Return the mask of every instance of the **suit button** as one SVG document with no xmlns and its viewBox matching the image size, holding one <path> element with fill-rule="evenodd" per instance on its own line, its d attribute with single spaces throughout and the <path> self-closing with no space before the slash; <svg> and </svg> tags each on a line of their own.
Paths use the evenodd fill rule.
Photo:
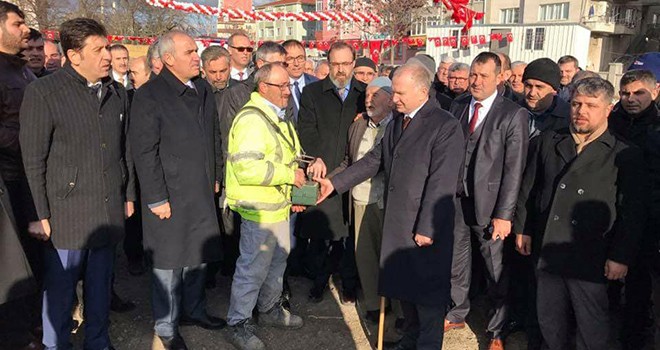
<svg viewBox="0 0 660 350">
<path fill-rule="evenodd" d="M 70 187 L 74 187 L 75 185 L 75 183 L 73 182 L 71 182 L 67 185 Z"/>
<path fill-rule="evenodd" d="M 394 191 L 394 186 L 390 186 L 389 191 L 392 192 Z"/>
<path fill-rule="evenodd" d="M 102 118 L 102 114 L 99 114 L 99 118 Z"/>
<path fill-rule="evenodd" d="M 104 199 L 105 202 L 108 202 L 109 200 L 110 199 L 106 196 Z"/>
<path fill-rule="evenodd" d="M 395 159 L 397 159 L 399 156 L 398 152 L 397 154 L 396 152 L 393 157 Z"/>
<path fill-rule="evenodd" d="M 577 220 L 572 220 L 571 223 L 574 227 L 575 226 L 578 224 Z"/>
<path fill-rule="evenodd" d="M 562 183 L 561 183 L 559 187 L 561 188 L 559 189 L 565 189 L 566 188 L 566 184 Z"/>
<path fill-rule="evenodd" d="M 3 195 L 5 191 L 3 190 L 5 189 L 0 188 L 0 195 Z"/>
<path fill-rule="evenodd" d="M 578 189 L 577 192 L 579 195 L 583 195 L 585 191 L 582 189 Z"/>
<path fill-rule="evenodd" d="M 559 216 L 557 215 L 556 214 L 553 218 L 554 221 L 558 221 L 559 220 Z"/>
<path fill-rule="evenodd" d="M 106 143 L 102 143 L 101 146 L 102 149 L 106 149 Z"/>
</svg>

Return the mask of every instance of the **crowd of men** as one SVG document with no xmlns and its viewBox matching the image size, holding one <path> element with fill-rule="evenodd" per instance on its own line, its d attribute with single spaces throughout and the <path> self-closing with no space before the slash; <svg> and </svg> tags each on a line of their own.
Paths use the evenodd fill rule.
<svg viewBox="0 0 660 350">
<path fill-rule="evenodd" d="M 305 319 L 291 310 L 289 276 L 305 276 L 312 282 L 307 298 L 318 303 L 327 295 L 330 276 L 339 274 L 341 303 L 360 303 L 366 322 L 377 323 L 383 297 L 402 337 L 387 349 L 441 350 L 444 333 L 465 327 L 473 298 L 484 294 L 488 301 L 486 330 L 489 350 L 505 349 L 507 335 L 525 331 L 529 349 L 606 349 L 617 337 L 625 349 L 642 349 L 655 330 L 655 346 L 660 349 L 660 281 L 657 230 L 660 206 L 660 111 L 656 103 L 660 90 L 657 76 L 649 70 L 630 70 L 622 76 L 616 105 L 614 86 L 593 72 L 582 71 L 574 56 L 512 63 L 506 54 L 481 52 L 470 64 L 419 54 L 400 67 L 379 66 L 344 42 L 333 43 L 324 61 L 311 61 L 300 41 L 265 42 L 255 50 L 252 38 L 240 31 L 228 38 L 227 48 L 212 45 L 199 54 L 193 38 L 177 29 L 164 34 L 140 57 L 131 57 L 123 44 L 109 45 L 103 24 L 81 17 L 62 23 L 59 44 L 26 26 L 24 13 L 12 3 L 0 2 L 0 349 L 72 349 L 71 331 L 84 327 L 84 349 L 113 349 L 109 333 L 109 312 L 129 312 L 136 306 L 113 291 L 116 248 L 121 242 L 131 275 L 151 274 L 151 304 L 154 326 L 153 349 L 188 349 L 178 327 L 189 325 L 216 331 L 227 326 L 226 337 L 238 349 L 265 349 L 258 327 L 302 328 Z M 206 292 L 215 289 L 218 273 L 232 277 L 228 314 L 223 319 L 206 308 Z M 299 196 L 316 181 L 320 191 L 317 205 L 301 204 Z M 614 315 L 620 315 L 620 334 L 611 335 Z"/>
</svg>

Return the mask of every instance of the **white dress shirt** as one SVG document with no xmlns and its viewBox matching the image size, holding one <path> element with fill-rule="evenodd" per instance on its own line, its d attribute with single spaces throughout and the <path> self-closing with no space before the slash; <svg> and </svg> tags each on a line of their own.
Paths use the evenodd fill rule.
<svg viewBox="0 0 660 350">
<path fill-rule="evenodd" d="M 484 121 L 496 98 L 498 94 L 496 90 L 492 95 L 482 101 L 476 101 L 473 96 L 469 106 L 468 122 L 468 126 L 474 114 L 474 106 L 476 102 L 478 102 L 482 105 L 478 113 L 478 118 L 475 127 L 475 129 L 479 127 L 480 124 Z"/>
<path fill-rule="evenodd" d="M 242 70 L 239 70 L 234 67 L 231 67 L 230 73 L 230 77 L 235 80 L 242 81 L 247 79 L 249 75 L 248 72 L 247 67 Z M 243 73 L 241 77 L 238 72 L 242 72 Z"/>
<path fill-rule="evenodd" d="M 412 120 L 415 116 L 424 105 L 428 102 L 428 97 L 427 100 L 422 103 L 418 108 L 414 110 L 409 114 L 405 114 L 404 117 L 410 117 Z"/>
<path fill-rule="evenodd" d="M 122 84 L 126 89 L 130 89 L 131 88 L 130 83 L 131 85 L 128 74 L 124 74 L 123 76 L 117 73 L 116 71 L 112 70 L 112 75 L 114 80 L 121 83 L 122 81 L 123 83 Z"/>
</svg>

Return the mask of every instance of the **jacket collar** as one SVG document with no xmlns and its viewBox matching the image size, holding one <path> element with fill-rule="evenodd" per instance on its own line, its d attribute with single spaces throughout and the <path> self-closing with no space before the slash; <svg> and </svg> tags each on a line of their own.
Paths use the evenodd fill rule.
<svg viewBox="0 0 660 350">
<path fill-rule="evenodd" d="M 13 55 L 2 52 L 0 52 L 0 65 L 8 65 L 12 66 L 16 69 L 19 69 L 25 66 L 27 62 L 23 59 L 17 55 Z"/>
<path fill-rule="evenodd" d="M 660 120 L 660 110 L 657 105 L 653 101 L 648 108 L 637 116 L 633 117 L 625 111 L 619 101 L 614 108 L 613 113 L 621 118 L 626 121 L 632 124 L 638 124 L 647 125 Z"/>
<path fill-rule="evenodd" d="M 190 88 L 178 79 L 167 67 L 163 67 L 162 71 L 158 76 L 165 80 L 170 87 L 175 91 L 178 96 L 180 96 L 184 94 L 186 90 Z"/>
<path fill-rule="evenodd" d="M 553 137 L 556 141 L 556 148 L 566 163 L 571 162 L 577 154 L 576 145 L 568 127 L 556 131 Z M 607 129 L 602 135 L 592 142 L 591 148 L 596 144 L 602 144 L 611 149 L 615 147 L 616 139 L 612 133 Z"/>
<path fill-rule="evenodd" d="M 80 74 L 74 69 L 69 61 L 67 61 L 61 70 L 63 71 L 76 81 L 80 83 L 86 87 L 88 87 L 88 83 L 87 79 Z M 112 84 L 113 80 L 108 76 L 101 78 L 102 88 L 106 89 L 105 88 Z"/>
</svg>

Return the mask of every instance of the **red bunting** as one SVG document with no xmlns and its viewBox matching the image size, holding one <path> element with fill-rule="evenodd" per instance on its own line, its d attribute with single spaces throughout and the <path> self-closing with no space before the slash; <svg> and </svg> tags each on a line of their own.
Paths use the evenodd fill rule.
<svg viewBox="0 0 660 350">
<path fill-rule="evenodd" d="M 448 37 L 443 37 L 441 38 L 442 42 L 442 46 L 450 46 L 449 39 Z"/>
<path fill-rule="evenodd" d="M 508 33 L 506 34 L 507 42 L 511 43 L 512 41 L 513 43 L 513 35 L 512 33 Z"/>
<path fill-rule="evenodd" d="M 462 36 L 461 39 L 461 46 L 468 46 L 469 44 L 469 40 L 467 36 Z"/>
<path fill-rule="evenodd" d="M 472 43 L 473 45 L 478 43 L 478 37 L 476 35 L 472 35 L 470 38 L 471 45 Z"/>
<path fill-rule="evenodd" d="M 479 44 L 483 45 L 486 44 L 486 36 L 484 35 L 479 35 Z"/>
<path fill-rule="evenodd" d="M 439 38 L 433 38 L 433 39 L 435 46 L 436 47 L 440 47 L 442 43 L 441 39 Z"/>
</svg>

